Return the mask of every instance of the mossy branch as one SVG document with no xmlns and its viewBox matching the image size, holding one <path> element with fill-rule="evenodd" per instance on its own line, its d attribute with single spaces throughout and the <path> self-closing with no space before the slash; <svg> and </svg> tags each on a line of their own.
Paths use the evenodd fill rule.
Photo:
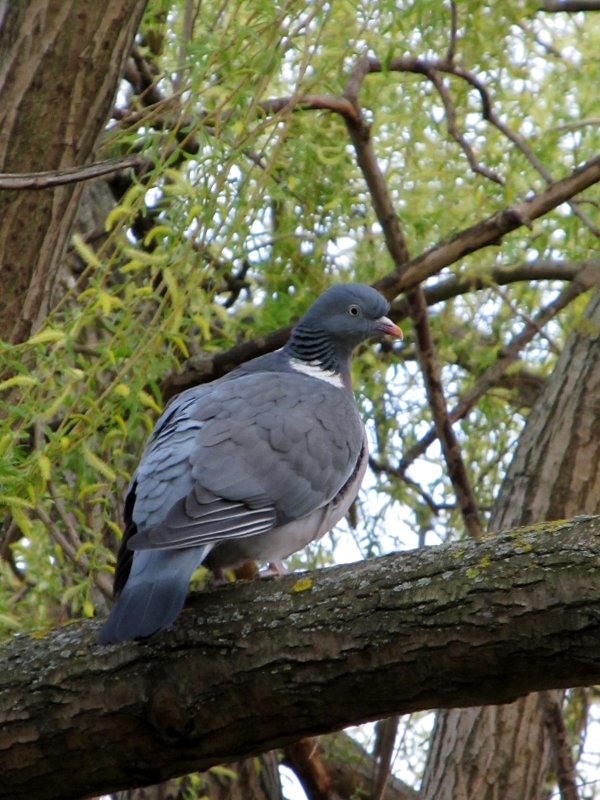
<svg viewBox="0 0 600 800">
<path fill-rule="evenodd" d="M 533 690 L 600 683 L 600 517 L 584 517 L 506 532 L 477 542 L 466 541 L 283 578 L 230 585 L 192 596 L 188 607 L 173 630 L 145 642 L 102 648 L 93 642 L 98 623 L 71 624 L 42 638 L 18 637 L 0 649 L 0 751 L 3 765 L 0 798 L 74 798 L 145 784 L 281 746 L 305 736 L 335 730 L 352 723 L 423 709 L 508 702 Z"/>
</svg>

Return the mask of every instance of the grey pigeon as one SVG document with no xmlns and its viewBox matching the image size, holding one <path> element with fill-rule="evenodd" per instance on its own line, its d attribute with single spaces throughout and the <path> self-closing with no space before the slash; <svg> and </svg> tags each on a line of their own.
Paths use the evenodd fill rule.
<svg viewBox="0 0 600 800">
<path fill-rule="evenodd" d="M 171 401 L 157 423 L 130 484 L 125 503 L 126 528 L 117 561 L 114 591 L 117 601 L 98 638 L 102 644 L 142 638 L 171 626 L 183 607 L 192 573 L 201 563 L 216 571 L 251 560 L 277 562 L 324 535 L 343 517 L 356 496 L 365 473 L 368 456 L 365 432 L 353 395 L 350 377 L 350 355 L 363 340 L 383 334 L 401 337 L 401 331 L 386 315 L 390 306 L 378 292 L 365 285 L 348 284 L 331 287 L 318 298 L 294 328 L 288 343 L 279 351 L 255 358 L 219 380 L 186 390 Z"/>
</svg>

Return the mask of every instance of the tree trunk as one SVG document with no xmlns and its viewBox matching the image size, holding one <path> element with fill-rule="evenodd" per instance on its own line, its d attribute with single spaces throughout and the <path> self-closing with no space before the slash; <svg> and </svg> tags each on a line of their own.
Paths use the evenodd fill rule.
<svg viewBox="0 0 600 800">
<path fill-rule="evenodd" d="M 496 504 L 490 526 L 492 530 L 595 512 L 600 508 L 600 291 L 597 291 L 588 308 L 585 321 L 568 341 L 552 375 L 530 414 Z M 544 721 L 544 704 L 538 695 L 530 695 L 509 706 L 439 712 L 435 727 L 422 789 L 424 800 L 513 800 L 540 800 L 546 795 L 552 750 L 548 729 Z"/>
<path fill-rule="evenodd" d="M 195 595 L 174 630 L 145 642 L 103 648 L 92 642 L 97 623 L 70 625 L 39 640 L 21 636 L 0 650 L 0 757 L 3 763 L 0 798 L 72 798 L 158 781 L 272 749 L 300 739 L 391 714 L 441 707 L 511 701 L 529 691 L 600 682 L 600 517 L 588 517 L 535 530 L 521 529 L 476 543 L 463 542 L 267 581 L 241 582 Z"/>
<path fill-rule="evenodd" d="M 0 0 L 0 172 L 13 173 L 52 170 L 84 164 L 90 161 L 109 114 L 125 61 L 136 33 L 146 0 L 106 0 L 100 3 L 91 3 L 84 0 Z M 27 338 L 46 316 L 55 281 L 80 198 L 83 184 L 71 184 L 36 191 L 0 190 L 0 277 L 3 289 L 0 299 L 0 337 L 17 342 Z"/>
</svg>

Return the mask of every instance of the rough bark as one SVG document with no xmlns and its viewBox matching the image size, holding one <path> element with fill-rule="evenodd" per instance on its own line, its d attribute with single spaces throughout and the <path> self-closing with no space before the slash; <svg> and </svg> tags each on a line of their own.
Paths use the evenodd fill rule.
<svg viewBox="0 0 600 800">
<path fill-rule="evenodd" d="M 146 0 L 107 0 L 101 3 L 90 3 L 83 0 L 0 0 L 0 173 L 16 173 L 55 169 L 87 164 L 91 159 L 109 113 L 126 57 L 130 49 Z M 0 190 L 0 274 L 3 290 L 0 300 L 0 337 L 21 342 L 45 317 L 61 260 L 82 190 L 82 184 L 70 184 L 37 191 Z"/>
<path fill-rule="evenodd" d="M 596 514 L 600 509 L 600 292 L 597 290 L 589 304 L 584 318 L 568 341 L 544 390 L 530 414 L 512 463 L 508 471 L 489 526 L 494 530 L 580 514 Z"/>
<path fill-rule="evenodd" d="M 596 514 L 600 506 L 600 325 L 600 295 L 597 291 L 577 332 L 571 337 L 529 418 L 496 504 L 490 526 L 492 530 L 581 514 Z M 546 779 L 551 766 L 552 750 L 549 731 L 544 719 L 544 705 L 536 694 L 511 706 L 449 711 L 440 713 L 435 729 L 423 783 L 423 797 L 427 800 L 491 800 L 495 798 L 538 800 L 544 796 Z"/>
<path fill-rule="evenodd" d="M 437 547 L 313 573 L 223 587 L 194 596 L 174 630 L 144 643 L 102 648 L 94 644 L 95 622 L 68 626 L 43 638 L 18 637 L 0 651 L 0 752 L 3 764 L 0 798 L 73 798 L 157 781 L 285 745 L 304 736 L 335 730 L 352 723 L 422 709 L 508 702 L 532 690 L 587 684 L 600 680 L 600 517 L 551 524 L 545 531 L 522 529 L 478 542 Z"/>
</svg>

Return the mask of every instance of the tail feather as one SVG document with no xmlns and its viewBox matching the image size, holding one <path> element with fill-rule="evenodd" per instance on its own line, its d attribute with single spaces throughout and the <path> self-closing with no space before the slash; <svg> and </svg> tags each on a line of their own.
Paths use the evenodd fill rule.
<svg viewBox="0 0 600 800">
<path fill-rule="evenodd" d="M 103 645 L 146 637 L 171 626 L 184 606 L 191 575 L 208 554 L 210 547 L 204 546 L 182 550 L 148 550 L 135 552 L 129 577 L 98 637 L 98 642 Z"/>
</svg>

